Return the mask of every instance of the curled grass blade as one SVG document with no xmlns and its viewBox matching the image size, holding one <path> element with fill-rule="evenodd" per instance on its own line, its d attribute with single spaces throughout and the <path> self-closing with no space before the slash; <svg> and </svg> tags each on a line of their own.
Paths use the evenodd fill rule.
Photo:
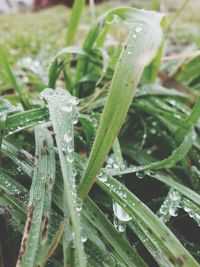
<svg viewBox="0 0 200 267">
<path fill-rule="evenodd" d="M 185 158 L 185 157 L 192 146 L 193 142 L 192 135 L 193 133 L 191 132 L 186 136 L 181 144 L 174 150 L 173 151 L 171 155 L 165 159 L 160 161 L 150 163 L 145 165 L 139 166 L 135 166 L 130 168 L 130 172 L 135 172 L 151 170 L 156 170 L 166 168 L 171 168 L 175 166 L 176 164 L 176 163 Z"/>
<path fill-rule="evenodd" d="M 116 20 L 116 16 L 123 19 L 124 21 L 128 23 L 131 28 L 126 44 L 122 51 L 116 68 L 103 112 L 101 116 L 100 123 L 92 150 L 85 170 L 79 186 L 79 193 L 80 197 L 84 198 L 92 186 L 99 171 L 110 149 L 115 138 L 118 134 L 123 123 L 135 92 L 135 89 L 145 66 L 148 65 L 155 55 L 159 47 L 162 40 L 162 31 L 160 27 L 160 23 L 162 19 L 162 15 L 155 13 L 153 16 L 145 12 L 133 9 L 124 8 L 120 9 L 117 9 L 107 14 L 106 18 L 104 18 L 105 22 Z"/>
</svg>

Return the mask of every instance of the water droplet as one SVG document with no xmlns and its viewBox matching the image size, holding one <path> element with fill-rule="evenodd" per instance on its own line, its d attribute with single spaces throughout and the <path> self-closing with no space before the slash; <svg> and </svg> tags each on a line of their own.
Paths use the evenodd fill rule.
<svg viewBox="0 0 200 267">
<path fill-rule="evenodd" d="M 55 91 L 51 88 L 47 88 L 43 90 L 40 95 L 41 95 L 42 98 L 47 98 L 48 99 L 54 96 L 55 95 Z"/>
<path fill-rule="evenodd" d="M 140 172 L 136 172 L 136 176 L 140 179 L 144 178 L 145 174 L 145 172 L 143 171 L 138 171 Z"/>
<path fill-rule="evenodd" d="M 155 128 L 151 128 L 150 131 L 151 134 L 154 135 L 156 134 L 156 129 Z"/>
<path fill-rule="evenodd" d="M 156 173 L 156 171 L 152 170 L 151 170 L 147 172 L 147 175 L 154 176 Z"/>
<path fill-rule="evenodd" d="M 101 171 L 98 175 L 98 179 L 103 182 L 106 182 L 107 180 L 106 174 L 105 176 Z"/>
<path fill-rule="evenodd" d="M 63 139 L 64 137 L 65 142 L 69 142 L 72 141 L 72 135 L 68 132 L 69 133 L 65 133 Z"/>
<path fill-rule="evenodd" d="M 78 114 L 75 114 L 73 118 L 73 124 L 77 124 L 78 122 Z"/>
<path fill-rule="evenodd" d="M 80 100 L 76 97 L 71 97 L 70 101 L 72 105 L 78 105 L 79 101 Z"/>
<path fill-rule="evenodd" d="M 131 220 L 132 218 L 117 202 L 114 202 L 113 205 L 113 210 L 116 217 L 121 221 L 126 222 Z"/>
<path fill-rule="evenodd" d="M 74 161 L 74 156 L 72 152 L 71 154 L 67 155 L 67 160 L 70 164 L 71 163 Z"/>
<path fill-rule="evenodd" d="M 176 217 L 178 214 L 178 208 L 176 207 L 170 207 L 169 210 L 170 215 L 174 217 Z"/>
<path fill-rule="evenodd" d="M 84 244 L 86 242 L 88 238 L 87 235 L 86 231 L 82 230 L 81 233 L 81 240 Z"/>
<path fill-rule="evenodd" d="M 165 223 L 167 223 L 172 215 L 174 217 L 178 215 L 178 210 L 180 206 L 181 202 L 181 196 L 179 192 L 171 188 L 165 200 L 161 206 L 159 211 L 158 214 L 159 216 L 160 214 L 160 219 Z"/>
<path fill-rule="evenodd" d="M 76 211 L 80 214 L 82 210 L 82 207 L 83 203 L 82 199 L 78 198 L 76 200 Z"/>
<path fill-rule="evenodd" d="M 142 28 L 141 26 L 137 26 L 135 29 L 136 34 L 137 33 L 141 33 L 143 29 Z"/>
<path fill-rule="evenodd" d="M 62 107 L 62 110 L 66 112 L 71 112 L 72 111 L 72 107 L 71 103 L 67 103 L 66 105 Z"/>
<path fill-rule="evenodd" d="M 77 175 L 77 173 L 76 169 L 73 169 L 72 171 L 72 175 L 75 176 Z"/>
<path fill-rule="evenodd" d="M 67 150 L 69 153 L 73 152 L 74 148 L 73 148 L 72 144 L 68 144 L 67 149 Z"/>
<path fill-rule="evenodd" d="M 180 119 L 182 117 L 178 114 L 174 114 L 174 117 L 178 119 Z"/>
</svg>

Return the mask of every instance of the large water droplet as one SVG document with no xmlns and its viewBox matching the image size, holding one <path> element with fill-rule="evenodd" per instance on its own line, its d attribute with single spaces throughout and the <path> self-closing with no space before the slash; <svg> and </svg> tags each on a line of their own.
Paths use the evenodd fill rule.
<svg viewBox="0 0 200 267">
<path fill-rule="evenodd" d="M 121 221 L 122 221 L 126 222 L 131 220 L 132 218 L 117 202 L 114 202 L 113 205 L 113 210 L 116 217 Z"/>
</svg>

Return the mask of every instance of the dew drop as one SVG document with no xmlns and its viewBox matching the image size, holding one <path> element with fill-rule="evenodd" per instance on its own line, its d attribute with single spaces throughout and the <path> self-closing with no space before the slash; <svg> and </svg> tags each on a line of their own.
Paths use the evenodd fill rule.
<svg viewBox="0 0 200 267">
<path fill-rule="evenodd" d="M 114 217 L 114 221 L 113 222 L 115 227 L 120 233 L 124 233 L 126 230 L 126 223 L 122 221 L 120 221 L 115 215 Z"/>
<path fill-rule="evenodd" d="M 78 105 L 79 101 L 80 100 L 76 97 L 71 97 L 70 101 L 72 105 Z"/>
<path fill-rule="evenodd" d="M 98 176 L 98 179 L 103 182 L 106 182 L 107 180 L 106 174 L 105 176 L 101 171 Z"/>
<path fill-rule="evenodd" d="M 73 153 L 72 153 L 67 156 L 67 160 L 70 164 L 71 163 L 74 161 L 74 157 Z"/>
<path fill-rule="evenodd" d="M 77 173 L 76 169 L 73 169 L 72 171 L 72 175 L 75 176 L 77 175 Z"/>
<path fill-rule="evenodd" d="M 136 34 L 137 33 L 141 33 L 143 29 L 142 28 L 141 26 L 137 26 L 135 29 Z"/>
<path fill-rule="evenodd" d="M 76 211 L 80 214 L 82 210 L 83 201 L 79 198 L 77 198 L 76 203 Z"/>
<path fill-rule="evenodd" d="M 176 207 L 170 207 L 169 210 L 169 214 L 174 217 L 176 217 L 178 214 L 178 208 Z"/>
<path fill-rule="evenodd" d="M 64 137 L 65 142 L 69 142 L 72 141 L 72 135 L 70 133 L 66 133 L 65 132 Z"/>
<path fill-rule="evenodd" d="M 157 173 L 155 172 L 157 171 L 151 170 L 147 172 L 148 175 L 153 176 Z"/>
<path fill-rule="evenodd" d="M 71 112 L 72 111 L 72 107 L 71 103 L 67 103 L 66 105 L 62 107 L 62 110 L 66 112 Z"/>
<path fill-rule="evenodd" d="M 87 235 L 86 231 L 82 230 L 81 233 L 81 240 L 84 244 L 86 242 L 88 238 Z"/>
<path fill-rule="evenodd" d="M 74 151 L 72 150 L 74 150 L 72 145 L 70 143 L 67 147 L 67 151 L 70 153 Z"/>
<path fill-rule="evenodd" d="M 50 88 L 47 88 L 43 90 L 40 95 L 41 95 L 42 98 L 47 98 L 48 99 L 54 96 L 55 95 L 55 91 L 54 90 Z"/>
<path fill-rule="evenodd" d="M 117 202 L 114 202 L 113 205 L 113 210 L 116 217 L 121 221 L 126 222 L 131 220 L 132 218 Z"/>
<path fill-rule="evenodd" d="M 145 174 L 145 172 L 143 171 L 138 171 L 140 172 L 136 172 L 136 176 L 140 179 L 144 178 Z"/>
<path fill-rule="evenodd" d="M 73 124 L 77 124 L 78 122 L 78 114 L 76 114 L 73 118 Z"/>
<path fill-rule="evenodd" d="M 155 128 L 151 128 L 150 131 L 151 134 L 154 135 L 156 134 L 156 129 Z"/>
</svg>

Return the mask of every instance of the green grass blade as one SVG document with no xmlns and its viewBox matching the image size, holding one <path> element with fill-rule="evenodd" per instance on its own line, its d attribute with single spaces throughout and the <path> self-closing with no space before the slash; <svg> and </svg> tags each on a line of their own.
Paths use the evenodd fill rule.
<svg viewBox="0 0 200 267">
<path fill-rule="evenodd" d="M 159 219 L 155 214 L 134 195 L 117 180 L 107 176 L 107 181 L 103 183 L 99 180 L 97 180 L 97 184 L 103 189 L 117 202 L 123 207 L 125 211 L 129 213 L 138 223 L 140 227 L 145 233 L 158 250 L 162 252 L 162 257 L 165 259 L 167 266 L 173 266 L 195 267 L 199 266 L 195 260 L 183 246 L 174 235 Z"/>
<path fill-rule="evenodd" d="M 155 179 L 164 183 L 170 187 L 175 189 L 181 193 L 184 196 L 189 199 L 200 207 L 200 198 L 199 194 L 198 194 L 189 188 L 179 183 L 178 183 L 172 179 L 169 175 L 165 175 L 160 173 L 155 173 L 153 176 L 150 172 L 149 175 L 149 176 Z"/>
<path fill-rule="evenodd" d="M 152 0 L 151 5 L 152 6 L 150 6 L 152 10 L 159 10 L 160 4 L 160 0 Z"/>
<path fill-rule="evenodd" d="M 76 194 L 75 182 L 75 178 L 73 173 L 74 167 L 74 154 L 73 127 L 73 123 L 75 112 L 75 104 L 73 104 L 76 99 L 71 96 L 66 90 L 62 89 L 56 89 L 55 91 L 52 89 L 46 89 L 42 92 L 42 96 L 48 104 L 50 116 L 56 136 L 56 140 L 61 167 L 64 185 L 64 203 L 63 207 L 65 226 L 65 231 L 63 245 L 64 243 L 64 249 L 65 265 L 67 260 L 67 249 L 69 240 L 67 238 L 69 227 L 68 222 L 70 217 L 74 234 L 74 242 L 78 257 L 78 261 L 80 266 L 82 267 L 86 266 L 83 245 L 81 239 L 81 233 L 80 220 L 77 207 L 78 200 Z"/>
<path fill-rule="evenodd" d="M 8 61 L 7 58 L 6 54 L 2 45 L 0 47 L 0 62 L 2 65 L 7 75 L 7 77 L 10 83 L 17 92 L 19 96 L 20 100 L 22 104 L 25 109 L 29 109 L 31 106 L 30 101 L 29 103 L 28 97 L 26 93 L 18 83 L 16 79 Z"/>
<path fill-rule="evenodd" d="M 186 136 L 181 144 L 174 150 L 173 151 L 171 155 L 165 159 L 160 161 L 150 163 L 145 165 L 139 166 L 135 166 L 130 168 L 130 172 L 135 172 L 151 170 L 156 170 L 166 168 L 171 168 L 175 166 L 177 162 L 178 162 L 183 159 L 184 159 L 191 147 L 192 147 L 193 141 L 192 137 L 193 133 L 191 132 Z M 122 170 L 122 172 L 121 175 L 123 172 Z"/>
<path fill-rule="evenodd" d="M 73 44 L 75 36 L 81 17 L 83 9 L 85 4 L 85 0 L 75 0 L 73 6 L 72 11 L 68 25 L 67 34 L 66 45 L 68 46 Z"/>
<path fill-rule="evenodd" d="M 190 1 L 191 0 L 186 0 L 182 1 L 182 2 L 179 8 L 172 17 L 170 21 L 169 22 L 168 27 L 168 31 L 170 31 L 173 25 L 178 18 L 179 16 L 180 18 L 180 16 L 186 8 Z"/>
<path fill-rule="evenodd" d="M 5 128 L 4 135 L 7 136 L 16 133 L 20 131 L 34 126 L 38 124 L 39 123 L 45 122 L 48 120 L 49 116 L 48 110 L 45 108 L 40 108 L 38 109 L 32 109 L 27 111 L 21 112 L 8 116 L 5 124 Z"/>
<path fill-rule="evenodd" d="M 14 110 L 14 107 L 6 100 L 0 98 L 0 146 L 1 148 L 2 141 L 5 131 L 6 126 L 6 122 L 8 114 Z"/>
<path fill-rule="evenodd" d="M 68 46 L 70 47 L 66 47 L 60 50 L 52 60 L 49 66 L 48 77 L 49 79 L 48 84 L 49 88 L 55 88 L 56 84 L 56 80 L 57 80 L 59 75 L 64 68 L 65 71 L 66 67 L 67 59 L 69 59 L 69 56 L 72 55 L 72 56 L 76 54 L 81 55 L 85 55 L 85 52 L 81 49 L 77 47 L 73 46 Z"/>
<path fill-rule="evenodd" d="M 35 167 L 33 179 L 30 191 L 30 195 L 28 207 L 28 215 L 20 248 L 19 255 L 16 267 L 35 266 L 36 253 L 40 243 L 41 242 L 45 243 L 47 241 L 48 231 L 48 225 L 50 213 L 51 205 L 51 191 L 53 186 L 55 175 L 55 161 L 53 147 L 53 141 L 49 132 L 44 128 L 39 126 L 35 128 L 36 145 L 35 160 Z"/>
<path fill-rule="evenodd" d="M 162 33 L 160 25 L 161 16 L 155 13 L 155 17 L 152 16 L 149 20 L 148 12 L 138 11 L 130 9 L 118 9 L 107 15 L 107 19 L 114 16 L 118 15 L 128 20 L 133 29 L 130 31 L 127 42 L 122 52 L 115 70 L 111 85 L 104 109 L 101 118 L 100 123 L 93 147 L 84 173 L 80 183 L 79 194 L 82 198 L 86 195 L 92 186 L 99 171 L 110 149 L 115 138 L 118 134 L 123 123 L 135 92 L 135 89 L 145 66 L 149 64 L 149 63 L 155 55 L 160 45 L 162 38 Z"/>
<path fill-rule="evenodd" d="M 3 192 L 2 196 L 0 196 L 0 215 L 5 216 L 6 207 L 9 207 L 12 213 L 12 220 L 7 221 L 16 231 L 23 235 L 24 225 L 26 221 L 26 217 L 28 198 L 28 191 L 12 177 L 5 173 L 2 168 L 0 171 L 0 187 Z M 56 228 L 57 224 L 58 216 L 51 216 L 51 220 L 49 223 L 49 231 L 48 242 L 42 242 L 42 243 L 37 252 L 37 255 L 35 265 L 38 266 L 38 265 L 43 266 L 47 259 L 46 255 L 48 255 L 49 247 L 54 240 L 54 238 L 57 238 L 54 228 Z M 56 260 L 52 257 L 51 260 L 53 262 Z M 57 262 L 57 266 L 61 266 Z"/>
<path fill-rule="evenodd" d="M 160 72 L 160 67 L 163 53 L 164 43 L 163 41 L 162 43 L 155 58 L 150 64 L 150 65 L 145 68 L 144 72 L 143 77 L 147 83 L 154 83 L 156 81 L 159 70 Z"/>
<path fill-rule="evenodd" d="M 101 236 L 103 236 L 104 241 L 108 246 L 112 246 L 113 252 L 124 264 L 128 265 L 132 265 L 132 257 L 135 263 L 138 263 L 138 266 L 146 266 L 141 258 L 130 244 L 120 234 L 109 221 L 106 217 L 91 199 L 87 198 L 83 205 L 82 216 L 91 223 L 96 230 L 101 233 Z M 18 157 L 20 154 L 18 150 L 10 144 L 4 140 L 2 148 L 3 153 L 13 160 L 28 176 L 32 176 L 33 165 L 33 161 L 29 153 L 21 151 L 22 155 L 23 155 L 22 159 Z M 79 155 L 76 160 L 79 170 L 82 170 L 83 167 L 81 163 L 82 161 Z M 54 199 L 55 203 L 61 210 L 63 209 L 62 200 Z M 58 195 L 62 195 L 62 187 L 58 183 L 58 179 L 55 184 L 58 188 Z M 88 239 L 92 238 L 91 237 L 91 232 L 88 233 Z M 94 220 L 94 218 L 98 213 L 98 220 Z M 99 240 L 95 245 L 99 244 Z M 88 227 L 85 229 L 88 230 Z"/>
<path fill-rule="evenodd" d="M 84 214 L 96 228 L 100 231 L 103 236 L 114 249 L 118 255 L 119 258 L 123 261 L 126 266 L 146 266 L 146 264 L 133 248 L 120 234 L 109 221 L 101 211 L 92 200 L 88 197 L 87 197 L 84 203 L 85 210 Z M 95 216 L 97 219 L 94 220 Z"/>
</svg>

